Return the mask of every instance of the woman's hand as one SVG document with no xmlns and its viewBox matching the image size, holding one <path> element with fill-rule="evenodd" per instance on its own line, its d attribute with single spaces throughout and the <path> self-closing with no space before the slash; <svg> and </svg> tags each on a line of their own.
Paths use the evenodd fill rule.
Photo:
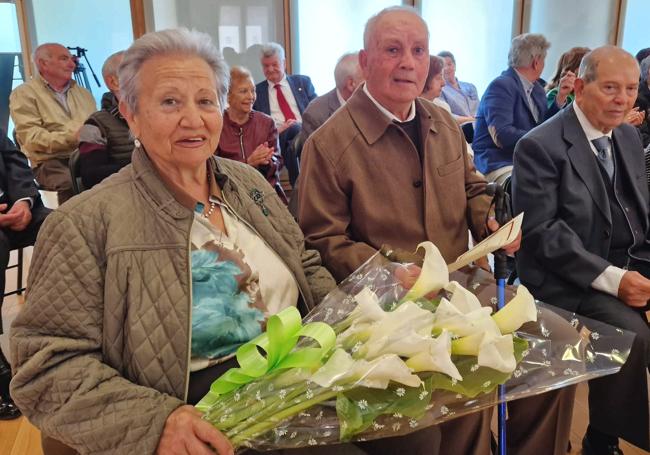
<svg viewBox="0 0 650 455">
<path fill-rule="evenodd" d="M 271 161 L 274 151 L 274 147 L 270 147 L 265 143 L 261 143 L 247 159 L 247 164 L 256 167 L 262 165 L 268 165 Z"/>
<path fill-rule="evenodd" d="M 156 451 L 156 455 L 214 455 L 215 451 L 220 455 L 234 455 L 234 450 L 227 438 L 209 423 L 201 419 L 201 413 L 192 406 L 185 405 L 176 409 L 168 416 Z"/>
<path fill-rule="evenodd" d="M 630 124 L 634 126 L 638 126 L 644 121 L 645 117 L 645 111 L 639 111 L 639 107 L 635 107 L 628 112 L 625 117 L 625 121 Z"/>
</svg>

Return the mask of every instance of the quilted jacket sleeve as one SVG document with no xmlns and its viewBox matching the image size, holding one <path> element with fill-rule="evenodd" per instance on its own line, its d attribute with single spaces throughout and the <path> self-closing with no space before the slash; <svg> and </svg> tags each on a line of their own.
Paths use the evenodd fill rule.
<svg viewBox="0 0 650 455">
<path fill-rule="evenodd" d="M 102 248 L 88 243 L 73 216 L 56 210 L 48 217 L 40 232 L 30 270 L 29 291 L 25 306 L 14 322 L 11 339 L 12 363 L 15 374 L 11 384 L 11 394 L 22 411 L 45 434 L 64 443 L 81 453 L 108 454 L 149 454 L 155 451 L 165 420 L 171 411 L 183 404 L 180 400 L 128 381 L 103 361 L 103 323 L 108 302 L 104 302 L 104 261 Z"/>
</svg>

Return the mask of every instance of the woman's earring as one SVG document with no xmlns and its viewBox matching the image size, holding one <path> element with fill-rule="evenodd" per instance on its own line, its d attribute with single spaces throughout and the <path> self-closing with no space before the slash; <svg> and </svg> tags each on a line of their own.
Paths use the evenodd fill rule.
<svg viewBox="0 0 650 455">
<path fill-rule="evenodd" d="M 141 143 L 138 138 L 135 138 L 134 140 L 134 144 L 136 148 L 141 148 Z"/>
</svg>

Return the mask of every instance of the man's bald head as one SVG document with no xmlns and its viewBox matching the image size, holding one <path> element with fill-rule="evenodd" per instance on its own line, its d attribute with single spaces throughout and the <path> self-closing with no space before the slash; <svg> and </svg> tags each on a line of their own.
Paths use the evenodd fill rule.
<svg viewBox="0 0 650 455">
<path fill-rule="evenodd" d="M 106 85 L 113 94 L 119 98 L 119 85 L 118 70 L 124 56 L 125 51 L 118 51 L 107 58 L 102 67 L 102 75 Z"/>
<path fill-rule="evenodd" d="M 624 61 L 629 64 L 636 62 L 638 68 L 638 63 L 634 56 L 619 47 L 611 45 L 606 45 L 595 49 L 586 54 L 582 60 L 578 72 L 578 77 L 582 79 L 587 83 L 593 82 L 597 77 L 597 72 L 598 64 L 605 59 L 611 61 L 611 60 Z"/>
<path fill-rule="evenodd" d="M 33 60 L 38 72 L 49 84 L 59 88 L 67 84 L 71 79 L 75 66 L 72 56 L 66 47 L 57 43 L 45 43 L 37 47 L 34 52 Z"/>
<path fill-rule="evenodd" d="M 421 23 L 426 30 L 428 41 L 429 34 L 427 25 L 416 9 L 410 6 L 391 6 L 393 7 L 388 7 L 382 10 L 368 20 L 365 26 L 363 38 L 364 42 L 364 50 L 369 50 L 371 43 L 375 38 L 376 31 L 380 29 L 381 22 L 388 15 L 392 15 L 395 13 L 407 14 L 415 16 Z"/>
</svg>

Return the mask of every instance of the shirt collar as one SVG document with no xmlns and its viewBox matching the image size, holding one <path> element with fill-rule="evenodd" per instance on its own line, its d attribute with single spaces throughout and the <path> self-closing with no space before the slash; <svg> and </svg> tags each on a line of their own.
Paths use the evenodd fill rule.
<svg viewBox="0 0 650 455">
<path fill-rule="evenodd" d="M 290 87 L 288 83 L 288 81 L 285 74 L 281 81 L 277 83 L 271 82 L 271 81 L 267 79 L 267 83 L 269 84 L 269 88 L 273 88 L 278 84 L 283 87 Z"/>
<path fill-rule="evenodd" d="M 412 101 L 410 109 L 409 114 L 405 120 L 401 120 L 379 103 L 370 93 L 367 88 L 367 84 L 365 82 L 363 85 L 363 91 L 368 97 L 377 107 L 380 111 L 392 121 L 400 123 L 405 123 L 410 121 L 414 119 L 416 114 L 415 104 L 415 100 Z"/>
<path fill-rule="evenodd" d="M 517 75 L 521 81 L 523 85 L 523 87 L 526 93 L 529 94 L 531 93 L 534 87 L 534 83 L 530 81 L 522 75 L 519 71 L 515 69 L 515 71 Z"/>
<path fill-rule="evenodd" d="M 576 101 L 574 101 L 573 105 L 576 116 L 590 144 L 592 140 L 605 136 L 612 138 L 612 133 L 611 129 L 608 133 L 604 133 L 593 126 L 593 125 L 581 109 Z"/>
<path fill-rule="evenodd" d="M 68 81 L 68 83 L 64 86 L 62 90 L 57 90 L 51 86 L 47 80 L 41 77 L 41 78 L 43 82 L 49 89 L 58 94 L 67 94 L 68 90 L 71 88 L 72 84 L 72 80 Z"/>
<path fill-rule="evenodd" d="M 337 98 L 341 106 L 343 106 L 344 105 L 346 101 L 343 98 L 338 88 L 337 87 L 336 92 Z"/>
</svg>

